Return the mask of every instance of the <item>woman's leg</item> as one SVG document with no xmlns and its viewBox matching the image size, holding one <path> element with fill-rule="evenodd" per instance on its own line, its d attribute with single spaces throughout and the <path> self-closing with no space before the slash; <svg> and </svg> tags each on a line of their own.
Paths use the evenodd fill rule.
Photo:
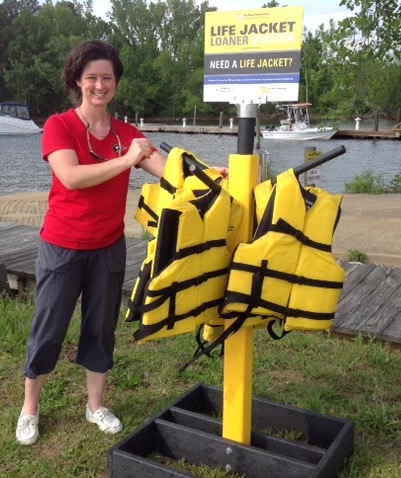
<svg viewBox="0 0 401 478">
<path fill-rule="evenodd" d="M 86 368 L 88 399 L 86 417 L 89 422 L 97 424 L 102 432 L 109 433 L 117 433 L 122 430 L 122 424 L 108 408 L 104 407 L 103 401 L 108 371 L 112 368 L 115 339 L 115 331 L 118 320 L 120 308 L 126 256 L 125 240 L 123 236 L 119 241 L 108 248 L 93 253 L 87 263 L 85 282 L 82 294 L 82 315 L 81 334 L 77 353 L 76 362 Z"/>
<path fill-rule="evenodd" d="M 89 422 L 97 424 L 100 430 L 105 433 L 111 434 L 115 434 L 121 431 L 123 427 L 121 421 L 114 415 L 112 411 L 104 407 L 103 406 L 103 398 L 106 385 L 107 373 L 92 372 L 88 370 L 86 371 L 87 377 L 88 403 L 86 410 L 86 418 Z"/>
<path fill-rule="evenodd" d="M 41 391 L 49 375 L 50 374 L 42 374 L 44 375 L 39 375 L 34 379 L 25 378 L 25 397 L 23 405 L 21 412 L 21 416 L 30 415 L 37 415 L 39 411 L 39 400 Z"/>
<path fill-rule="evenodd" d="M 87 384 L 88 402 L 88 406 L 91 412 L 93 413 L 100 408 L 103 407 L 103 400 L 104 392 L 106 387 L 107 373 L 92 372 L 86 369 Z"/>
<path fill-rule="evenodd" d="M 81 308 L 82 312 L 81 331 L 76 358 L 76 362 L 87 370 L 99 373 L 107 373 L 113 366 L 113 356 L 115 344 L 115 332 L 119 317 L 125 269 L 126 255 L 125 238 L 123 237 L 118 241 L 106 249 L 95 251 L 89 254 L 82 293 Z"/>
<path fill-rule="evenodd" d="M 16 437 L 19 443 L 26 445 L 30 445 L 36 442 L 39 436 L 38 426 L 39 422 L 39 400 L 42 389 L 49 375 L 55 367 L 80 291 L 81 285 L 82 266 L 76 252 L 67 250 L 42 242 L 40 246 L 36 267 L 35 316 L 33 321 L 27 346 L 27 357 L 25 365 L 25 396 L 16 431 Z"/>
</svg>

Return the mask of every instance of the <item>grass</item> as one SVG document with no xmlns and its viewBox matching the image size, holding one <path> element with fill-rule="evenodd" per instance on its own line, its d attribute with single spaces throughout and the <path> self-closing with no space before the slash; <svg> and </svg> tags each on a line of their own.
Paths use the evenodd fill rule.
<svg viewBox="0 0 401 478">
<path fill-rule="evenodd" d="M 25 356 L 25 346 L 34 305 L 31 297 L 24 300 L 0 296 L 0 324 L 2 336 L 0 356 L 0 444 L 0 476 L 14 478 L 72 478 L 105 478 L 107 474 L 107 454 L 109 449 L 192 387 L 196 383 L 222 386 L 222 359 L 202 358 L 180 374 L 179 367 L 191 357 L 196 347 L 194 337 L 190 334 L 141 345 L 132 342 L 132 325 L 119 321 L 115 362 L 106 394 L 106 402 L 124 422 L 124 432 L 117 436 L 103 435 L 94 425 L 87 423 L 84 417 L 86 398 L 84 371 L 73 363 L 79 327 L 78 313 L 74 316 L 59 363 L 42 396 L 41 405 L 40 440 L 33 447 L 22 447 L 15 442 L 15 428 L 23 397 L 23 380 L 22 369 Z M 289 405 L 354 421 L 356 425 L 354 453 L 341 474 L 340 478 L 395 478 L 401 476 L 401 352 L 387 345 L 359 337 L 347 340 L 330 334 L 293 332 L 279 341 L 272 340 L 264 330 L 256 330 L 254 337 L 254 360 L 253 395 Z M 214 470 L 204 466 L 196 466 L 180 460 L 173 465 L 203 478 L 222 478 L 235 476 L 222 470 Z"/>
<path fill-rule="evenodd" d="M 357 262 L 362 263 L 364 264 L 368 262 L 368 258 L 367 254 L 355 249 L 349 249 L 348 252 L 348 262 Z"/>
</svg>

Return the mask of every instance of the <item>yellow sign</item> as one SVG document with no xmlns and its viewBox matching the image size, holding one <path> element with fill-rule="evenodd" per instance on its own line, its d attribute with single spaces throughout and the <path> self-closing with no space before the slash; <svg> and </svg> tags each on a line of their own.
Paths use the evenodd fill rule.
<svg viewBox="0 0 401 478">
<path fill-rule="evenodd" d="M 255 10 L 220 12 L 206 12 L 205 42 L 205 54 L 209 54 L 225 52 L 236 53 L 240 51 L 272 51 L 301 50 L 303 26 L 303 7 L 279 7 L 277 8 L 264 8 Z"/>
<path fill-rule="evenodd" d="M 207 12 L 205 24 L 205 64 L 204 101 L 217 101 L 252 100 L 252 102 L 279 101 L 298 101 L 300 60 L 303 28 L 303 7 L 279 7 L 225 12 Z"/>
<path fill-rule="evenodd" d="M 322 155 L 323 154 L 322 151 L 319 151 L 316 150 L 312 151 L 307 151 L 306 154 L 306 158 L 305 156 L 306 161 L 310 161 L 316 159 Z"/>
</svg>

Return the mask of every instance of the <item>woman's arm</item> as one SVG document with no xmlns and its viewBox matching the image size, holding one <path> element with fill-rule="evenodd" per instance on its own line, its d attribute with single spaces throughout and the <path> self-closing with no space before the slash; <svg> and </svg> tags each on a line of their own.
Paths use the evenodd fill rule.
<svg viewBox="0 0 401 478">
<path fill-rule="evenodd" d="M 133 140 L 126 154 L 118 158 L 114 158 L 111 160 L 88 165 L 79 164 L 78 158 L 75 151 L 70 149 L 58 150 L 48 155 L 48 160 L 53 172 L 65 187 L 71 190 L 92 187 L 103 183 L 115 177 L 125 171 L 155 155 L 149 140 L 145 138 L 138 138 Z M 159 158 L 151 169 L 158 173 L 161 168 L 161 162 Z"/>
<path fill-rule="evenodd" d="M 150 174 L 156 177 L 161 178 L 163 174 L 166 160 L 164 156 L 161 155 L 158 151 L 154 151 L 148 158 L 144 158 L 139 164 L 138 166 Z"/>
</svg>

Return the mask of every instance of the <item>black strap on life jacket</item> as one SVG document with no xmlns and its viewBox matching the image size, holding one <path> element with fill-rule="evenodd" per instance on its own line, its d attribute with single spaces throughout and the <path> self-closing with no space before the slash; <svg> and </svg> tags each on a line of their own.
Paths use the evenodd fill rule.
<svg viewBox="0 0 401 478">
<path fill-rule="evenodd" d="M 274 203 L 276 196 L 276 188 L 275 186 L 264 211 L 261 219 L 257 227 L 254 235 L 252 239 L 252 242 L 258 239 L 266 234 L 269 230 L 272 223 L 274 208 Z"/>
<path fill-rule="evenodd" d="M 148 281 L 150 277 L 150 273 L 152 265 L 151 261 L 145 264 L 141 269 L 138 274 L 138 288 L 136 289 L 134 297 L 130 298 L 127 305 L 129 313 L 125 320 L 126 322 L 139 321 L 141 314 L 138 305 L 143 303 L 145 291 Z"/>
<path fill-rule="evenodd" d="M 277 189 L 278 188 L 274 187 L 261 219 L 254 234 L 253 241 L 265 235 L 268 231 L 272 230 L 273 217 L 274 209 L 276 198 Z M 309 210 L 315 203 L 317 199 L 317 196 L 308 190 L 302 187 L 297 177 L 300 192 L 303 197 L 306 210 Z"/>
<path fill-rule="evenodd" d="M 247 299 L 247 308 L 244 312 L 239 314 L 232 324 L 224 330 L 222 334 L 214 341 L 205 346 L 204 343 L 195 353 L 192 359 L 181 367 L 179 371 L 183 371 L 188 367 L 204 355 L 210 356 L 211 352 L 219 345 L 223 345 L 225 340 L 235 333 L 242 327 L 246 320 L 252 317 L 259 316 L 267 321 L 267 330 L 272 338 L 277 340 L 285 336 L 288 332 L 283 330 L 281 336 L 275 333 L 273 326 L 275 321 L 285 322 L 285 318 L 292 317 L 296 318 L 301 317 L 316 320 L 330 320 L 334 319 L 334 313 L 317 313 L 285 307 L 271 302 L 262 300 L 261 297 L 261 286 L 262 282 L 261 278 L 262 270 L 267 270 L 267 261 L 262 261 L 262 266 L 254 275 L 252 279 L 252 286 L 250 296 L 239 293 L 229 293 L 230 298 L 234 297 L 233 302 L 244 302 L 240 299 Z M 283 317 L 276 316 L 272 314 L 266 315 L 255 314 L 251 311 L 258 306 L 264 307 L 269 310 L 283 315 Z M 226 319 L 234 313 L 225 315 Z"/>
<path fill-rule="evenodd" d="M 160 219 L 159 229 L 154 256 L 153 276 L 157 275 L 169 265 L 174 259 L 176 248 L 175 246 L 177 241 L 179 220 L 181 215 L 180 211 L 166 208 L 162 212 Z"/>
<path fill-rule="evenodd" d="M 201 324 L 198 328 L 197 332 L 196 333 L 196 341 L 198 345 L 198 351 L 200 350 L 204 350 L 206 347 L 207 341 L 202 339 L 201 335 L 203 332 L 205 324 Z M 224 328 L 224 325 L 206 324 L 211 328 Z M 221 357 L 224 353 L 224 342 L 222 342 L 221 347 L 220 353 L 216 357 Z M 213 358 L 216 356 L 211 354 L 205 351 L 205 353 L 208 357 Z"/>
<path fill-rule="evenodd" d="M 210 356 L 211 352 L 218 346 L 224 344 L 224 341 L 240 329 L 247 318 L 247 314 L 243 314 L 236 319 L 230 326 L 226 328 L 218 338 L 213 342 L 206 346 L 196 351 L 192 359 L 181 367 L 180 367 L 179 371 L 181 372 L 198 360 L 201 356 L 205 355 Z"/>
<path fill-rule="evenodd" d="M 182 320 L 184 320 L 190 317 L 196 317 L 205 311 L 210 308 L 217 307 L 220 303 L 222 299 L 216 299 L 204 303 L 188 311 L 184 314 L 176 314 L 168 317 L 154 324 L 149 325 L 145 325 L 141 322 L 139 329 L 133 335 L 136 340 L 141 340 L 153 335 L 158 332 L 165 327 L 170 327 L 173 319 L 174 324 Z"/>
<path fill-rule="evenodd" d="M 284 316 L 280 319 L 283 320 L 288 317 L 299 318 L 305 318 L 313 320 L 333 320 L 335 314 L 330 312 L 331 313 L 312 312 L 300 309 L 295 309 L 280 305 L 263 299 L 259 297 L 255 297 L 255 306 L 257 306 Z M 225 303 L 240 302 L 238 303 L 248 304 L 249 296 L 245 294 L 237 292 L 229 292 L 226 296 Z M 234 318 L 238 312 L 224 313 L 224 318 Z M 263 318 L 264 314 L 254 312 L 250 317 L 260 316 Z M 268 313 L 266 317 L 270 316 Z"/>
<path fill-rule="evenodd" d="M 217 239 L 213 240 L 207 241 L 203 243 L 182 248 L 174 254 L 174 260 L 179 260 L 187 257 L 193 255 L 200 254 L 214 248 L 226 247 L 226 243 L 225 239 Z"/>
<path fill-rule="evenodd" d="M 138 303 L 137 309 L 141 314 L 152 311 L 159 307 L 172 296 L 182 291 L 201 284 L 211 279 L 228 274 L 228 267 L 216 270 L 210 271 L 180 282 L 174 282 L 165 287 L 153 290 L 149 290 L 149 280 L 146 286 L 145 295 L 150 298 L 155 297 L 156 299 L 150 303 L 139 305 Z M 218 302 L 221 303 L 221 297 Z"/>
<path fill-rule="evenodd" d="M 290 333 L 292 331 L 285 331 L 282 327 L 281 330 L 281 334 L 279 335 L 275 332 L 274 327 L 276 323 L 280 323 L 281 326 L 282 322 L 283 321 L 277 320 L 273 321 L 268 322 L 267 327 L 267 331 L 272 339 L 276 340 L 280 340 L 281 339 L 286 335 Z"/>
<path fill-rule="evenodd" d="M 159 218 L 156 212 L 152 209 L 146 204 L 145 199 L 143 195 L 140 195 L 140 197 L 138 201 L 138 207 L 139 209 L 143 209 L 149 216 L 153 218 L 153 221 L 149 220 L 148 222 L 148 226 L 151 227 L 157 227 L 157 225 Z"/>
<path fill-rule="evenodd" d="M 320 279 L 306 278 L 306 277 L 274 270 L 268 267 L 268 260 L 262 260 L 259 266 L 234 262 L 230 265 L 231 270 L 236 270 L 251 273 L 253 286 L 251 292 L 251 296 L 240 292 L 228 291 L 222 303 L 219 308 L 220 315 L 226 318 L 235 318 L 239 312 L 224 312 L 224 308 L 231 303 L 239 303 L 247 305 L 247 309 L 250 313 L 255 307 L 261 307 L 285 316 L 295 317 L 299 312 L 269 301 L 262 299 L 262 290 L 263 282 L 266 277 L 274 278 L 285 281 L 289 283 L 331 289 L 341 289 L 344 282 L 334 281 L 328 281 Z M 302 311 L 303 317 L 323 320 L 328 320 L 334 314 L 320 314 L 315 318 L 312 312 Z M 258 316 L 262 314 L 257 312 L 253 312 L 251 316 Z M 259 287 L 255 285 L 259 282 Z"/>
<path fill-rule="evenodd" d="M 165 190 L 171 195 L 173 195 L 176 193 L 177 189 L 177 188 L 168 181 L 164 178 L 166 177 L 161 177 L 160 180 L 160 187 Z"/>
<path fill-rule="evenodd" d="M 301 230 L 297 229 L 283 219 L 279 218 L 276 224 L 270 225 L 270 231 L 288 234 L 294 237 L 304 245 L 327 252 L 331 252 L 331 244 L 325 244 L 314 241 L 304 234 Z"/>
<path fill-rule="evenodd" d="M 260 266 L 253 265 L 236 262 L 232 262 L 229 270 L 236 270 L 249 273 L 254 274 L 261 270 L 261 281 L 266 277 L 274 278 L 294 284 L 333 289 L 341 289 L 343 285 L 343 281 L 331 281 L 320 279 L 309 278 L 295 274 L 279 271 L 263 266 L 263 264 L 268 264 L 268 261 L 262 261 Z"/>
<path fill-rule="evenodd" d="M 257 272 L 252 279 L 252 291 L 250 297 L 249 303 L 247 309 L 236 318 L 222 333 L 217 339 L 201 349 L 196 351 L 191 361 L 190 361 L 181 367 L 180 370 L 181 371 L 185 370 L 188 366 L 192 364 L 202 356 L 204 355 L 208 355 L 218 346 L 224 344 L 224 341 L 239 330 L 243 325 L 247 319 L 251 316 L 251 312 L 253 308 L 256 304 L 254 303 L 253 299 L 260 295 L 261 282 Z M 274 318 L 270 318 L 271 321 Z"/>
</svg>

